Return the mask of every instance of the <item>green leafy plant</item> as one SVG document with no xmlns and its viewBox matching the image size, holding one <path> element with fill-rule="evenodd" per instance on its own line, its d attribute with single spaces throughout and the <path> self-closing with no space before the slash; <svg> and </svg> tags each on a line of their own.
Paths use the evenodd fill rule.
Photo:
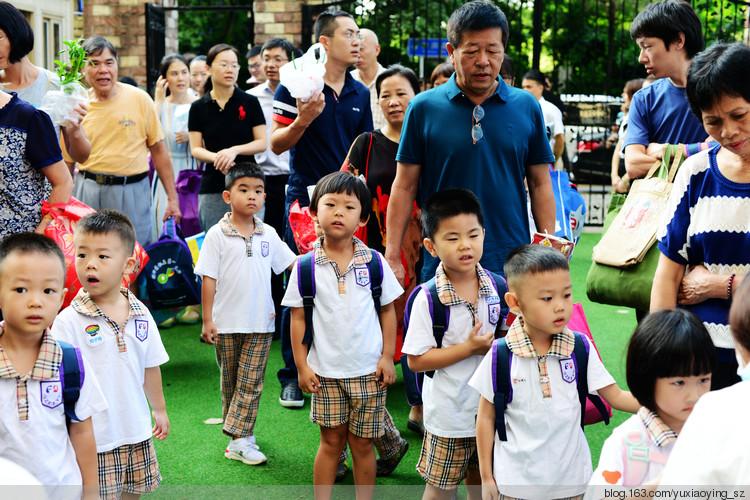
<svg viewBox="0 0 750 500">
<path fill-rule="evenodd" d="M 65 41 L 61 42 L 68 48 L 61 50 L 60 54 L 67 52 L 69 61 L 67 63 L 60 60 L 55 60 L 56 72 L 60 79 L 62 85 L 79 82 L 83 77 L 81 71 L 85 63 L 86 54 L 81 45 L 82 39 L 75 41 Z"/>
</svg>

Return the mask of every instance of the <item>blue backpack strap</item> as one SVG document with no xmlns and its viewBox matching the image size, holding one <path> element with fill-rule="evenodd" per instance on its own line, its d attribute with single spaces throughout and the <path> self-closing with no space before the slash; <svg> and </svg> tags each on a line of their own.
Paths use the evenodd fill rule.
<svg viewBox="0 0 750 500">
<path fill-rule="evenodd" d="M 507 406 L 512 400 L 513 395 L 510 380 L 510 373 L 513 356 L 508 346 L 505 338 L 495 339 L 491 348 L 492 354 L 492 359 L 493 387 L 494 393 L 493 402 L 495 409 L 495 429 L 500 441 L 507 441 L 507 435 L 504 416 Z"/>
<path fill-rule="evenodd" d="M 581 409 L 581 428 L 584 427 L 586 404 L 586 400 L 589 399 L 602 416 L 606 426 L 610 421 L 608 412 L 604 404 L 598 395 L 589 394 L 588 388 L 587 371 L 589 352 L 589 343 L 584 340 L 582 333 L 574 332 L 575 338 L 574 350 L 573 354 L 575 359 L 576 369 L 577 387 Z"/>
<path fill-rule="evenodd" d="M 449 309 L 443 305 L 439 298 L 437 289 L 435 276 L 423 285 L 425 289 L 428 302 L 429 310 L 432 321 L 433 334 L 436 342 L 437 348 L 441 348 L 444 335 L 448 327 L 449 317 Z M 434 370 L 424 372 L 426 376 L 432 378 L 434 374 Z"/>
<path fill-rule="evenodd" d="M 310 347 L 312 343 L 313 337 L 312 318 L 313 320 L 313 308 L 315 293 L 315 274 L 313 258 L 314 258 L 314 250 L 299 257 L 297 263 L 298 286 L 300 295 L 302 298 L 305 317 L 305 331 L 302 343 Z"/>
<path fill-rule="evenodd" d="M 379 316 L 381 308 L 381 302 L 383 274 L 382 262 L 379 257 L 377 250 L 370 249 L 372 257 L 368 264 L 368 266 L 370 277 L 370 283 L 372 296 L 376 312 Z"/>
<path fill-rule="evenodd" d="M 505 299 L 505 295 L 508 291 L 507 282 L 503 276 L 485 269 L 500 300 L 500 318 L 497 323 L 495 333 L 495 338 L 500 338 L 502 330 L 502 326 L 507 319 L 509 312 L 509 307 Z"/>
<path fill-rule="evenodd" d="M 60 367 L 60 377 L 62 385 L 64 410 L 68 424 L 72 421 L 81 422 L 75 413 L 75 405 L 78 401 L 85 376 L 80 350 L 67 342 L 57 341 L 62 349 L 62 361 Z"/>
</svg>

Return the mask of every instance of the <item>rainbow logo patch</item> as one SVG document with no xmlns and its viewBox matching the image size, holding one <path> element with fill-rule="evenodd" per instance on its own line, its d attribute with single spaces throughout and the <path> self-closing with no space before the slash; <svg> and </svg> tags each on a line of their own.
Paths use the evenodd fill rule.
<svg viewBox="0 0 750 500">
<path fill-rule="evenodd" d="M 99 329 L 100 329 L 98 325 L 89 325 L 89 326 L 85 328 L 85 332 L 90 335 L 93 336 L 98 333 Z"/>
</svg>

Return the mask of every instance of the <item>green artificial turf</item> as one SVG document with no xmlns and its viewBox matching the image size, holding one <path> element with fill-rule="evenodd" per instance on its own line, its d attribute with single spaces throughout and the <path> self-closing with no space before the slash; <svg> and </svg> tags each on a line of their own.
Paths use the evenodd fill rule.
<svg viewBox="0 0 750 500">
<path fill-rule="evenodd" d="M 278 402 L 280 387 L 276 374 L 282 363 L 279 341 L 274 341 L 270 354 L 255 432 L 259 446 L 269 459 L 266 465 L 250 466 L 224 458 L 223 453 L 229 438 L 222 434 L 220 425 L 205 425 L 204 420 L 221 416 L 219 374 L 213 347 L 199 342 L 200 325 L 176 327 L 162 332 L 162 337 L 171 359 L 162 369 L 164 389 L 171 423 L 171 433 L 167 440 L 155 444 L 164 481 L 152 498 L 262 497 L 267 498 L 308 498 L 312 492 L 309 487 L 295 489 L 290 485 L 311 485 L 313 462 L 319 439 L 318 427 L 309 421 L 309 396 L 303 409 L 293 410 L 281 407 Z M 574 300 L 582 303 L 596 342 L 606 366 L 621 386 L 625 387 L 624 365 L 627 340 L 636 325 L 633 310 L 601 305 L 588 301 L 585 291 L 585 278 L 590 264 L 592 248 L 599 239 L 599 234 L 583 234 L 571 262 Z M 388 391 L 388 407 L 398 428 L 411 445 L 408 452 L 392 476 L 377 479 L 378 485 L 402 485 L 398 488 L 387 488 L 389 498 L 420 498 L 424 483 L 415 470 L 422 438 L 406 428 L 409 409 L 398 367 L 399 380 Z M 591 449 L 593 462 L 596 466 L 602 444 L 613 428 L 628 417 L 617 411 L 609 428 L 602 423 L 587 427 L 585 432 Z M 196 485 L 238 485 L 244 488 L 223 487 L 202 488 Z M 343 489 L 336 496 L 349 497 L 352 492 Z M 354 484 L 350 472 L 342 485 Z M 403 485 L 415 485 L 407 489 Z"/>
</svg>

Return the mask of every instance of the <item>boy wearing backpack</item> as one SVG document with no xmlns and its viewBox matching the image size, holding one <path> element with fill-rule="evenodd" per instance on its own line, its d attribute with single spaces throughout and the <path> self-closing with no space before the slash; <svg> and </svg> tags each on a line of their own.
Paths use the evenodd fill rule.
<svg viewBox="0 0 750 500">
<path fill-rule="evenodd" d="M 93 417 L 98 456 L 100 495 L 104 498 L 118 498 L 122 495 L 136 496 L 156 490 L 161 480 L 152 437 L 163 440 L 169 435 L 170 425 L 163 392 L 160 365 L 167 362 L 169 358 L 161 340 L 156 324 L 147 309 L 122 283 L 123 276 L 132 272 L 135 262 L 133 255 L 136 235 L 133 225 L 124 214 L 113 210 L 101 210 L 83 217 L 77 224 L 74 234 L 76 271 L 82 287 L 69 306 L 57 316 L 52 331 L 55 337 L 79 346 L 84 359 L 88 360 L 101 385 L 109 406 L 107 410 Z"/>
<path fill-rule="evenodd" d="M 592 473 L 591 456 L 582 428 L 582 401 L 578 387 L 579 377 L 585 377 L 588 393 L 599 395 L 618 410 L 635 413 L 640 406 L 630 392 L 622 391 L 607 371 L 586 337 L 566 328 L 573 311 L 572 286 L 567 259 L 558 250 L 538 245 L 525 245 L 510 251 L 504 267 L 509 289 L 505 300 L 517 316 L 505 338 L 496 340 L 468 384 L 481 394 L 477 419 L 477 446 L 482 483 L 487 498 L 520 498 L 547 499 L 572 497 L 583 494 Z M 509 389 L 497 390 L 498 372 L 509 372 Z M 508 350 L 509 362 L 502 362 L 502 348 Z M 581 356 L 588 358 L 579 362 L 577 353 L 582 352 L 578 345 L 585 347 Z M 578 373 L 578 366 L 586 363 L 586 373 Z"/>
<path fill-rule="evenodd" d="M 466 384 L 490 346 L 497 326 L 503 322 L 501 298 L 497 293 L 495 279 L 479 264 L 483 251 L 484 229 L 481 205 L 475 194 L 463 189 L 448 189 L 436 193 L 427 199 L 422 209 L 425 249 L 440 261 L 435 274 L 434 285 L 439 303 L 434 302 L 428 286 L 415 289 L 402 351 L 407 355 L 409 366 L 414 372 L 427 372 L 422 387 L 425 434 L 416 469 L 427 483 L 423 499 L 451 498 L 460 482 L 465 481 L 470 499 L 481 498 L 480 481 L 476 452 L 474 420 L 479 402 L 479 396 Z M 444 318 L 449 320 L 441 338 L 436 337 L 434 329 L 435 312 L 445 310 Z"/>
<path fill-rule="evenodd" d="M 383 264 L 383 256 L 353 236 L 356 229 L 366 224 L 371 212 L 371 195 L 365 183 L 351 173 L 339 171 L 325 176 L 317 183 L 311 198 L 310 212 L 324 234 L 315 242 L 313 251 L 301 257 L 292 272 L 282 305 L 291 307 L 291 336 L 300 389 L 312 394 L 311 421 L 320 426 L 321 438 L 314 466 L 314 484 L 324 488 L 316 488 L 316 497 L 330 497 L 340 455 L 348 441 L 354 461 L 354 478 L 359 497 L 371 497 L 376 474 L 376 460 L 373 439 L 382 435 L 387 386 L 393 383 L 396 377 L 393 363 L 396 335 L 396 317 L 393 302 L 403 291 L 389 267 Z"/>
<path fill-rule="evenodd" d="M 42 484 L 47 486 L 49 498 L 81 498 L 80 485 L 84 486 L 84 498 L 98 494 L 96 446 L 91 416 L 106 409 L 106 402 L 88 362 L 79 363 L 75 352 L 71 363 L 64 350 L 73 350 L 73 346 L 58 344 L 48 330 L 63 302 L 66 264 L 62 251 L 54 241 L 44 236 L 31 233 L 21 233 L 7 236 L 0 244 L 0 306 L 5 320 L 0 324 L 0 400 L 2 404 L 0 415 L 0 456 L 25 468 Z M 76 370 L 78 379 L 71 382 L 65 375 Z M 77 399 L 71 400 L 67 394 L 73 389 L 78 389 Z M 66 428 L 66 416 L 69 412 L 72 417 Z"/>
<path fill-rule="evenodd" d="M 221 371 L 221 393 L 224 434 L 231 438 L 225 450 L 224 457 L 251 465 L 265 463 L 266 457 L 259 449 L 254 431 L 267 361 L 275 328 L 275 314 L 271 291 L 271 272 L 278 274 L 291 267 L 297 257 L 281 240 L 274 229 L 255 216 L 262 209 L 265 196 L 265 177 L 260 167 L 252 163 L 240 163 L 228 170 L 225 176 L 224 201 L 231 206 L 231 211 L 207 232 L 194 272 L 202 277 L 203 327 L 201 337 L 207 344 L 215 344 L 217 360 Z"/>
</svg>

